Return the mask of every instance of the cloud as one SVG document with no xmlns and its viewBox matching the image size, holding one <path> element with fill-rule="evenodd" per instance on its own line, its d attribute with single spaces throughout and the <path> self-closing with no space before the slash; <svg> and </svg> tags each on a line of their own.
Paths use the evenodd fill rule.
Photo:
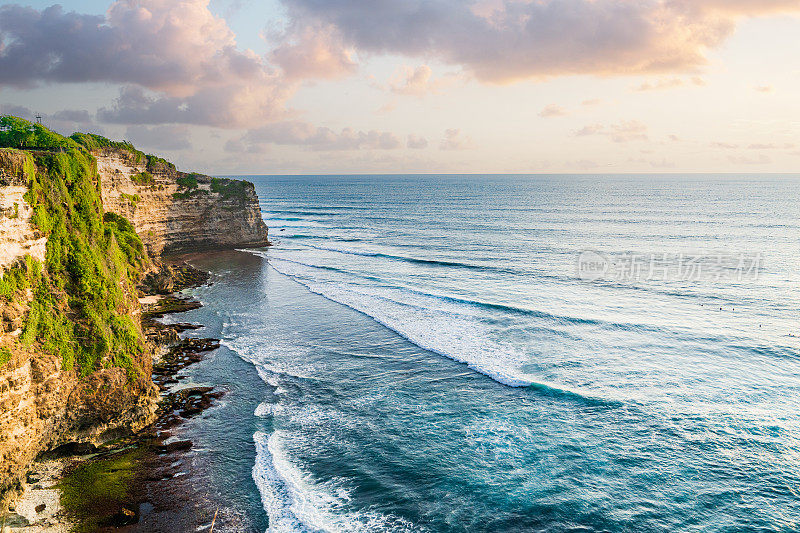
<svg viewBox="0 0 800 533">
<path fill-rule="evenodd" d="M 470 137 L 462 135 L 460 129 L 446 129 L 444 135 L 439 147 L 442 150 L 466 150 L 474 147 L 474 144 Z"/>
<path fill-rule="evenodd" d="M 306 122 L 296 121 L 288 121 L 271 124 L 249 131 L 239 139 L 227 143 L 225 148 L 229 151 L 256 151 L 271 144 L 304 146 L 311 150 L 324 151 L 357 150 L 366 149 L 389 150 L 400 148 L 402 144 L 399 138 L 391 132 L 383 132 L 372 130 L 365 132 L 346 127 L 338 132 L 326 127 L 317 127 Z"/>
<path fill-rule="evenodd" d="M 770 150 L 787 149 L 787 150 L 795 148 L 797 146 L 793 143 L 776 144 L 774 143 L 753 143 L 748 146 L 748 149 L 755 150 Z"/>
<path fill-rule="evenodd" d="M 321 24 L 335 28 L 343 42 L 362 52 L 432 58 L 450 64 L 460 65 L 483 81 L 503 83 L 520 79 L 577 74 L 622 75 L 656 73 L 692 72 L 706 64 L 706 52 L 722 43 L 731 35 L 742 18 L 780 12 L 800 11 L 798 0 L 653 0 L 645 2 L 622 0 L 474 0 L 408 0 L 404 1 L 344 0 L 282 0 L 294 24 Z"/>
<path fill-rule="evenodd" d="M 397 109 L 397 101 L 390 101 L 380 107 L 376 111 L 377 114 L 385 114 L 393 112 Z"/>
<path fill-rule="evenodd" d="M 756 86 L 753 88 L 756 92 L 765 93 L 771 93 L 775 90 L 774 89 L 771 85 L 758 85 L 760 86 Z"/>
<path fill-rule="evenodd" d="M 189 97 L 175 97 L 150 93 L 137 86 L 127 86 L 122 88 L 118 97 L 111 108 L 102 108 L 98 110 L 98 119 L 104 122 L 128 124 L 189 124 L 214 126 L 222 128 L 238 128 L 251 126 L 274 120 L 279 120 L 287 115 L 283 105 L 288 96 L 286 88 L 276 84 L 256 88 L 240 87 L 238 91 L 232 87 L 218 87 L 202 88 Z"/>
<path fill-rule="evenodd" d="M 67 121 L 81 123 L 92 123 L 92 118 L 89 112 L 85 110 L 62 110 L 53 114 L 52 118 L 56 120 Z"/>
<path fill-rule="evenodd" d="M 602 103 L 602 100 L 595 98 L 596 99 L 592 99 L 584 100 L 581 104 L 581 105 L 586 106 L 594 106 L 598 105 Z"/>
<path fill-rule="evenodd" d="M 0 115 L 11 115 L 33 121 L 35 113 L 30 109 L 24 106 L 17 105 L 13 104 L 2 104 L 0 107 Z"/>
<path fill-rule="evenodd" d="M 154 127 L 140 126 L 129 126 L 126 131 L 126 140 L 131 141 L 134 145 L 155 150 L 162 150 L 166 151 L 190 149 L 191 145 L 188 128 L 185 126 L 172 125 L 168 126 L 158 126 Z"/>
<path fill-rule="evenodd" d="M 562 107 L 555 104 L 551 104 L 544 107 L 538 116 L 545 118 L 559 117 L 568 115 L 568 112 Z"/>
<path fill-rule="evenodd" d="M 658 90 L 662 90 L 686 86 L 689 82 L 690 83 L 696 86 L 705 86 L 705 81 L 701 78 L 695 75 L 688 82 L 681 78 L 674 77 L 672 78 L 662 78 L 654 82 L 647 82 L 633 89 L 638 92 L 642 92 Z"/>
<path fill-rule="evenodd" d="M 575 136 L 588 136 L 601 134 L 605 133 L 605 127 L 601 124 L 593 124 L 591 125 L 587 125 L 575 132 Z"/>
<path fill-rule="evenodd" d="M 739 147 L 737 144 L 725 142 L 716 141 L 710 143 L 710 147 L 714 148 L 723 149 L 738 149 Z"/>
<path fill-rule="evenodd" d="M 577 137 L 599 135 L 605 136 L 617 143 L 624 143 L 634 141 L 644 141 L 649 139 L 647 133 L 648 127 L 644 124 L 635 120 L 621 122 L 607 126 L 600 124 L 587 125 L 574 133 Z"/>
<path fill-rule="evenodd" d="M 764 154 L 761 154 L 755 157 L 745 156 L 729 156 L 728 159 L 733 163 L 741 165 L 763 165 L 771 163 L 772 159 L 768 156 Z"/>
<path fill-rule="evenodd" d="M 427 139 L 413 135 L 409 135 L 407 141 L 407 148 L 412 149 L 422 149 L 427 148 L 428 144 Z"/>
<path fill-rule="evenodd" d="M 680 87 L 684 85 L 684 81 L 679 78 L 669 78 L 667 79 L 661 79 L 654 83 L 648 82 L 641 85 L 634 89 L 636 91 L 641 92 L 673 88 Z"/>
<path fill-rule="evenodd" d="M 354 53 L 345 47 L 337 31 L 330 25 L 318 25 L 294 25 L 278 37 L 280 45 L 273 50 L 271 54 L 272 61 L 281 67 L 288 78 L 296 79 L 313 78 L 330 79 L 340 77 L 354 72 L 357 66 L 352 57 Z"/>
<path fill-rule="evenodd" d="M 0 6 L 0 85 L 25 88 L 48 82 L 72 83 L 103 82 L 126 85 L 115 107 L 100 114 L 107 121 L 157 124 L 176 123 L 205 124 L 222 127 L 246 127 L 271 119 L 280 111 L 295 88 L 263 59 L 252 51 L 238 49 L 234 35 L 223 19 L 214 16 L 208 8 L 208 0 L 184 0 L 177 2 L 162 0 L 116 0 L 103 17 L 64 11 L 58 4 L 40 11 L 16 5 Z"/>
<path fill-rule="evenodd" d="M 389 81 L 388 87 L 391 92 L 402 95 L 406 95 L 423 96 L 427 94 L 440 94 L 442 90 L 451 85 L 456 81 L 458 76 L 451 74 L 438 78 L 434 78 L 432 69 L 427 65 L 423 64 L 415 68 L 405 65 L 399 68 Z"/>
<path fill-rule="evenodd" d="M 674 162 L 666 159 L 667 158 L 662 158 L 661 160 L 657 160 L 649 161 L 650 166 L 654 168 L 673 168 L 676 166 Z"/>
</svg>

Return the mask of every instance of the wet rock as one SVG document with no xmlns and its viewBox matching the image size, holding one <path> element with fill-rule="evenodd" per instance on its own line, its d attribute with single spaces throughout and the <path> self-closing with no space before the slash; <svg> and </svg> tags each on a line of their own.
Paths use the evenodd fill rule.
<svg viewBox="0 0 800 533">
<path fill-rule="evenodd" d="M 111 526 L 118 527 L 122 527 L 134 524 L 138 522 L 138 513 L 135 511 L 126 507 L 122 507 L 120 511 L 113 516 L 109 521 Z"/>
<path fill-rule="evenodd" d="M 177 441 L 164 445 L 157 446 L 158 451 L 165 453 L 173 453 L 181 451 L 186 451 L 192 448 L 193 443 L 187 439 L 183 441 Z"/>
<path fill-rule="evenodd" d="M 6 527 L 11 528 L 20 528 L 27 527 L 31 525 L 28 519 L 18 514 L 12 512 L 4 516 L 2 519 Z"/>
</svg>

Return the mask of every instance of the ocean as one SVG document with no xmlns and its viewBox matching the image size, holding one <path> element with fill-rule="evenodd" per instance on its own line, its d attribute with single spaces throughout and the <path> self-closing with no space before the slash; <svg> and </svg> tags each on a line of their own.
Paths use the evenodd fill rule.
<svg viewBox="0 0 800 533">
<path fill-rule="evenodd" d="M 221 383 L 230 391 L 221 405 L 189 425 L 210 472 L 209 491 L 226 494 L 229 514 L 254 531 L 429 531 L 433 532 L 574 531 L 800 531 L 800 351 L 799 307 L 800 178 L 793 176 L 650 176 L 393 175 L 389 176 L 252 176 L 274 247 L 201 256 L 194 263 L 213 272 L 214 284 L 193 291 L 205 306 L 182 317 L 207 324 L 197 335 L 219 335 L 225 347 L 189 372 L 193 381 Z"/>
</svg>

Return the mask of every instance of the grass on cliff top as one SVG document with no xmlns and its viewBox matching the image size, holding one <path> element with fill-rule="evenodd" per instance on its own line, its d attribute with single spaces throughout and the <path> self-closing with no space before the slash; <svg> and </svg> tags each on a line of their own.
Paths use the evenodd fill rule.
<svg viewBox="0 0 800 533">
<path fill-rule="evenodd" d="M 119 512 L 122 507 L 134 503 L 129 501 L 131 497 L 130 490 L 138 475 L 138 464 L 144 452 L 140 449 L 127 452 L 122 452 L 105 459 L 92 461 L 77 468 L 65 476 L 59 484 L 61 493 L 60 502 L 69 517 L 76 522 L 73 532 L 93 532 L 105 525 L 109 525 L 110 520 Z"/>
<path fill-rule="evenodd" d="M 239 199 L 244 200 L 247 196 L 248 190 L 252 188 L 252 184 L 246 181 L 234 180 L 222 178 L 212 178 L 211 187 L 212 192 L 218 193 L 225 199 Z"/>
<path fill-rule="evenodd" d="M 30 177 L 25 199 L 35 209 L 31 222 L 48 238 L 44 266 L 29 257 L 6 272 L 0 282 L 0 297 L 12 301 L 29 288 L 34 295 L 20 340 L 25 345 L 38 344 L 44 351 L 62 358 L 65 368 L 76 366 L 84 376 L 99 368 L 116 367 L 126 368 L 131 378 L 139 372 L 136 363 L 144 348 L 140 327 L 128 314 L 135 305 L 135 286 L 141 271 L 149 262 L 140 239 L 127 219 L 111 213 L 104 214 L 94 158 L 83 150 L 71 147 L 64 152 L 27 152 L 25 156 L 36 170 Z M 50 136 L 68 146 L 67 139 L 49 131 Z"/>
<path fill-rule="evenodd" d="M 138 150 L 128 141 L 113 141 L 103 136 L 97 134 L 83 133 L 76 132 L 69 137 L 78 144 L 90 151 L 97 151 L 106 148 L 110 148 L 128 151 L 133 154 L 136 162 L 139 163 L 145 157 L 144 153 Z"/>
<path fill-rule="evenodd" d="M 37 149 L 50 150 L 61 149 L 66 150 L 79 149 L 80 145 L 72 139 L 64 137 L 51 131 L 42 125 L 33 123 L 17 117 L 7 115 L 0 117 L 0 147 L 27 149 Z"/>
</svg>

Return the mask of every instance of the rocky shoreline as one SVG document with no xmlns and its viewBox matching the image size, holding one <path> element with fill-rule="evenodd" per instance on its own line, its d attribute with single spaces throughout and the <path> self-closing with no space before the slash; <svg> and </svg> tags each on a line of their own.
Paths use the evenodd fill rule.
<svg viewBox="0 0 800 533">
<path fill-rule="evenodd" d="M 206 500 L 202 490 L 204 473 L 192 463 L 193 442 L 181 438 L 181 426 L 188 420 L 201 414 L 221 399 L 226 391 L 206 386 L 184 386 L 182 370 L 198 362 L 220 346 L 218 339 L 180 337 L 185 331 L 201 329 L 202 325 L 183 322 L 165 324 L 157 319 L 201 307 L 200 302 L 180 296 L 177 292 L 209 283 L 210 275 L 185 264 L 164 266 L 157 272 L 149 274 L 141 283 L 142 325 L 147 337 L 156 347 L 152 379 L 161 392 L 157 421 L 136 434 L 122 438 L 98 447 L 90 444 L 66 445 L 42 454 L 32 466 L 23 487 L 23 494 L 5 517 L 0 518 L 0 531 L 22 531 L 34 533 L 51 533 L 73 531 L 130 531 L 164 532 L 210 530 L 219 505 Z"/>
</svg>

